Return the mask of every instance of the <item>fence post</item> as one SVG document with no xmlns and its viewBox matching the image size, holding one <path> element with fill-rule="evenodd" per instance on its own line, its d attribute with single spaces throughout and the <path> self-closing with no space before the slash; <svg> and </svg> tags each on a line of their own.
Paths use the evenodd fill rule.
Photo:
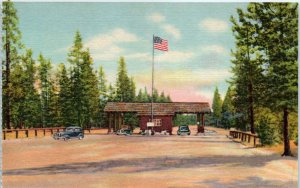
<svg viewBox="0 0 300 188">
<path fill-rule="evenodd" d="M 49 129 L 51 130 L 51 135 L 53 135 L 53 128 Z"/>
<path fill-rule="evenodd" d="M 15 134 L 17 140 L 18 138 L 18 130 L 16 130 L 16 136 Z"/>
<path fill-rule="evenodd" d="M 45 137 L 46 132 L 45 134 L 45 129 L 43 129 L 43 133 Z"/>
<path fill-rule="evenodd" d="M 59 132 L 59 129 L 57 129 L 57 132 Z"/>
<path fill-rule="evenodd" d="M 254 147 L 256 147 L 256 136 L 254 136 Z"/>
<path fill-rule="evenodd" d="M 248 135 L 248 143 L 250 143 L 251 137 L 251 135 Z"/>
<path fill-rule="evenodd" d="M 6 131 L 4 129 L 3 134 L 3 139 L 6 140 Z"/>
<path fill-rule="evenodd" d="M 25 130 L 26 137 L 28 138 L 29 134 L 28 135 L 28 130 L 29 129 Z"/>
<path fill-rule="evenodd" d="M 37 137 L 37 129 L 33 130 L 35 131 L 35 137 Z"/>
</svg>

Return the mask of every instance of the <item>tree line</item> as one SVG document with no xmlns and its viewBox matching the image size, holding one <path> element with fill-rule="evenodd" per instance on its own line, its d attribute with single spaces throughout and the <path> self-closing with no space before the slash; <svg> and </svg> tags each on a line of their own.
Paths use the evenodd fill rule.
<svg viewBox="0 0 300 188">
<path fill-rule="evenodd" d="M 232 78 L 228 81 L 230 85 L 223 102 L 217 90 L 215 92 L 213 102 L 214 119 L 220 122 L 220 126 L 228 128 L 233 127 L 243 130 L 248 130 L 252 133 L 257 133 L 261 139 L 262 144 L 267 145 L 284 142 L 284 151 L 283 155 L 291 155 L 289 139 L 297 140 L 298 130 L 297 131 L 298 119 L 297 113 L 298 109 L 298 46 L 298 3 L 249 3 L 246 10 L 237 9 L 238 17 L 231 16 L 230 20 L 233 25 L 232 30 L 235 40 L 235 49 L 232 50 Z"/>
<path fill-rule="evenodd" d="M 136 85 L 133 77 L 128 76 L 126 65 L 124 57 L 119 57 L 117 77 L 115 84 L 107 82 L 104 69 L 101 65 L 98 70 L 94 70 L 93 63 L 94 63 L 88 48 L 84 48 L 81 35 L 79 31 L 76 32 L 73 43 L 67 55 L 67 63 L 60 63 L 55 70 L 52 61 L 41 54 L 34 60 L 32 50 L 25 47 L 21 41 L 21 32 L 18 27 L 18 19 L 17 12 L 12 1 L 3 2 L 3 27 L 4 34 L 2 39 L 5 58 L 2 63 L 3 79 L 2 78 L 3 89 L 3 93 L 2 97 L 3 101 L 3 128 L 20 128 L 61 126 L 76 125 L 84 128 L 91 127 L 102 127 L 106 126 L 106 116 L 104 112 L 104 108 L 107 102 L 150 102 L 151 98 L 146 87 L 136 95 Z M 154 88 L 153 97 L 153 102 L 171 102 L 170 96 L 166 96 L 163 91 L 160 93 Z M 138 118 L 133 114 L 125 114 L 125 123 L 138 124 Z"/>
</svg>

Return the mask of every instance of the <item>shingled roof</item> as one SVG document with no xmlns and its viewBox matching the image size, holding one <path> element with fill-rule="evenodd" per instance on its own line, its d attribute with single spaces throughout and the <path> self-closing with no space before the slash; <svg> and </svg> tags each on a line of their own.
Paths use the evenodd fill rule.
<svg viewBox="0 0 300 188">
<path fill-rule="evenodd" d="M 208 103 L 204 102 L 171 102 L 169 103 L 153 103 L 153 109 L 154 115 L 173 115 L 176 113 L 209 113 L 212 111 L 211 110 Z M 115 102 L 108 102 L 104 110 L 106 112 L 135 112 L 139 115 L 151 115 L 151 103 L 135 103 Z"/>
</svg>

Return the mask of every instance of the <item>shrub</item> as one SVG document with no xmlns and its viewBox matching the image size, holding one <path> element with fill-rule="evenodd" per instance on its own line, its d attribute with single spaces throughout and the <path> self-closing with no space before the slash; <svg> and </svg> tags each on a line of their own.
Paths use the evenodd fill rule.
<svg viewBox="0 0 300 188">
<path fill-rule="evenodd" d="M 280 142 L 280 138 L 278 132 L 277 124 L 274 122 L 273 122 L 271 117 L 267 115 L 266 115 L 259 118 L 257 126 L 257 133 L 259 138 L 262 145 L 272 145 L 276 144 Z"/>
</svg>

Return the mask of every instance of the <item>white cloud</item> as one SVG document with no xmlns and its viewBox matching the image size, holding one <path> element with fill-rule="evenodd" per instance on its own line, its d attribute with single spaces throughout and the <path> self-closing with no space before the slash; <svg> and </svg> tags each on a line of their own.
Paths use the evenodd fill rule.
<svg viewBox="0 0 300 188">
<path fill-rule="evenodd" d="M 161 15 L 163 14 L 157 13 L 152 13 L 151 15 L 147 17 L 148 19 L 149 20 L 156 23 L 160 23 L 165 21 L 165 16 Z"/>
<path fill-rule="evenodd" d="M 190 59 L 194 57 L 194 53 L 193 52 L 183 51 L 168 51 L 168 52 L 155 56 L 155 59 L 159 62 L 170 62 L 177 63 L 186 62 L 190 60 Z"/>
<path fill-rule="evenodd" d="M 84 46 L 90 49 L 92 56 L 94 60 L 100 60 L 107 61 L 116 59 L 124 50 L 117 45 L 121 43 L 134 42 L 138 41 L 140 39 L 134 34 L 130 33 L 123 29 L 119 28 L 115 29 L 111 32 L 104 34 L 100 34 L 92 38 L 86 42 Z"/>
<path fill-rule="evenodd" d="M 209 32 L 219 33 L 224 32 L 226 32 L 227 31 L 229 27 L 227 23 L 225 21 L 217 19 L 211 18 L 207 18 L 203 20 L 199 23 L 199 26 L 200 28 L 205 30 Z"/>
<path fill-rule="evenodd" d="M 205 46 L 200 49 L 205 53 L 214 53 L 221 54 L 223 55 L 227 53 L 226 49 L 222 46 L 220 45 L 207 45 L 209 46 Z"/>
<path fill-rule="evenodd" d="M 178 39 L 176 40 L 180 39 L 181 35 L 181 33 L 179 29 L 174 26 L 169 24 L 166 24 L 162 26 L 165 32 L 171 35 L 176 39 Z"/>
<path fill-rule="evenodd" d="M 159 25 L 165 32 L 173 37 L 177 40 L 180 39 L 181 35 L 181 33 L 179 29 L 173 25 L 169 24 L 170 23 L 165 22 L 165 16 L 161 15 L 163 14 L 157 13 L 152 13 L 151 15 L 146 18 L 152 22 L 156 23 L 160 23 L 160 25 Z"/>
</svg>

